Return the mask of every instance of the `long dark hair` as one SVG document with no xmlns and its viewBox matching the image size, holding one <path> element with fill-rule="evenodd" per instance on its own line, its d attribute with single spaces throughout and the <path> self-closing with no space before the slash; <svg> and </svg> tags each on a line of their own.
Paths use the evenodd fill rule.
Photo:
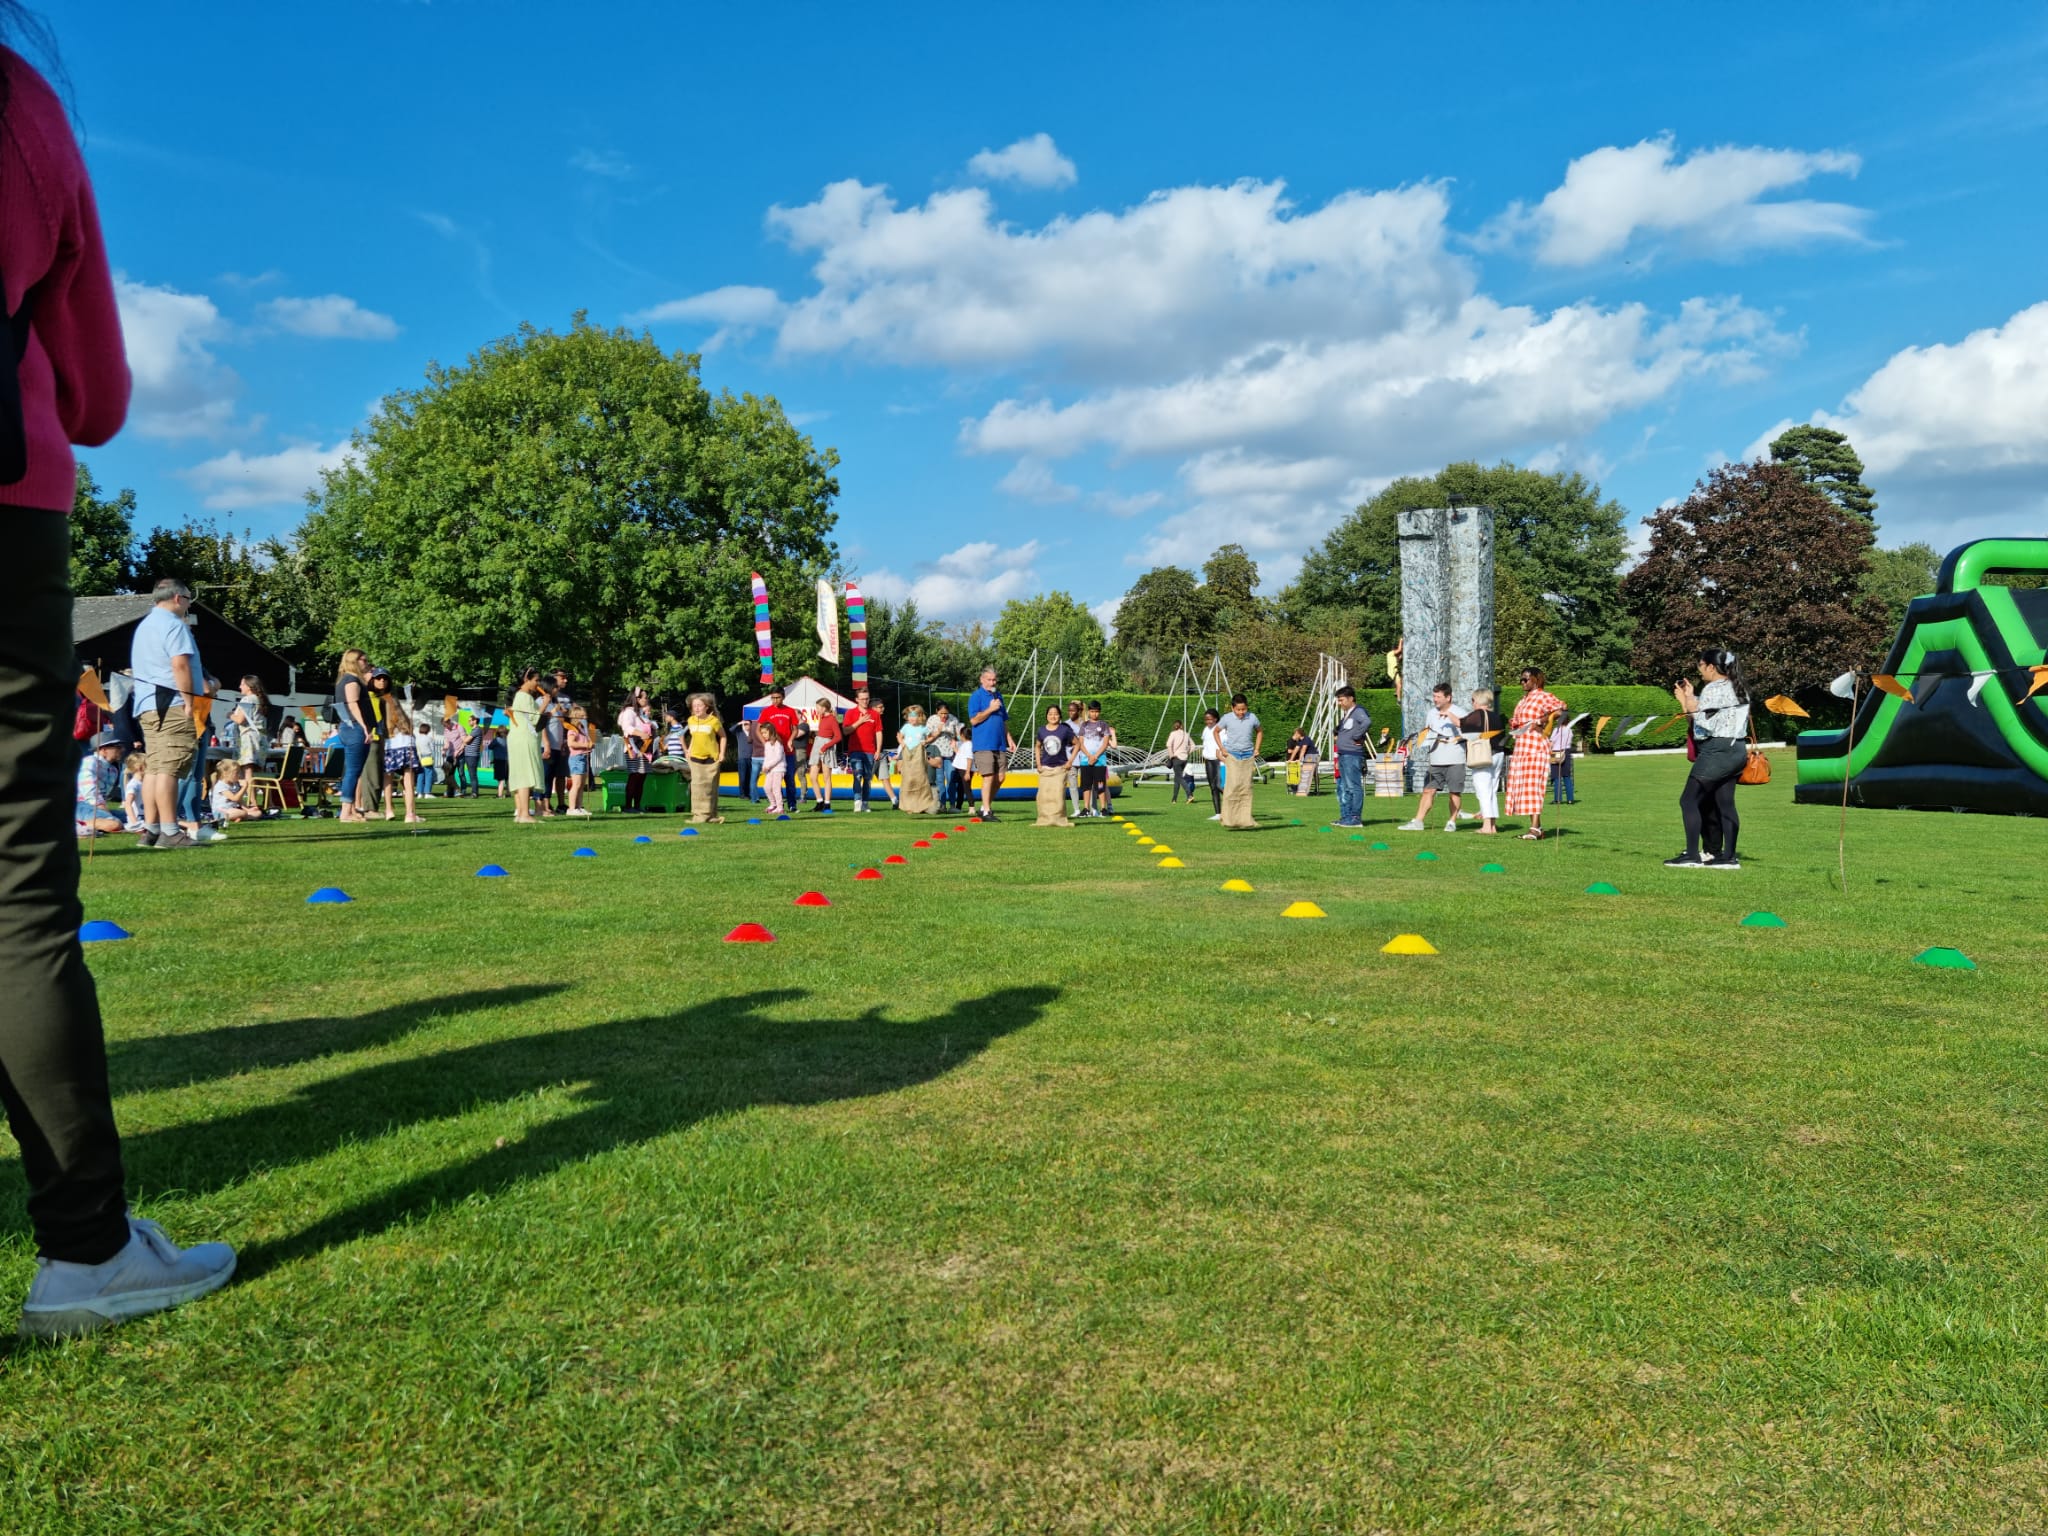
<svg viewBox="0 0 2048 1536">
<path fill-rule="evenodd" d="M 1704 649 L 1698 655 L 1699 662 L 1715 666 L 1732 685 L 1736 693 L 1738 702 L 1745 703 L 1749 700 L 1749 688 L 1738 657 L 1731 649 Z"/>
<path fill-rule="evenodd" d="M 43 17 L 15 0 L 0 0 L 0 43 L 15 52 L 40 71 L 68 111 L 72 110 L 70 83 L 62 64 L 54 29 Z M 10 94 L 11 84 L 4 70 L 0 70 L 0 115 L 4 115 Z"/>
</svg>

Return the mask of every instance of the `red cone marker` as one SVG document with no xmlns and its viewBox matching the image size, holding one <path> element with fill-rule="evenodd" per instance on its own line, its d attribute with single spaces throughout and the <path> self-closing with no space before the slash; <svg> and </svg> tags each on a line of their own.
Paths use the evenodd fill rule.
<svg viewBox="0 0 2048 1536">
<path fill-rule="evenodd" d="M 808 891 L 801 894 L 795 899 L 793 904 L 802 907 L 828 907 L 832 904 L 822 893 L 815 891 Z"/>
<path fill-rule="evenodd" d="M 856 873 L 855 879 L 863 881 L 870 880 L 880 880 L 882 876 L 879 870 L 872 868 L 865 868 Z"/>
<path fill-rule="evenodd" d="M 759 923 L 742 923 L 729 932 L 725 937 L 725 943 L 761 943 L 774 942 L 774 935 Z"/>
</svg>

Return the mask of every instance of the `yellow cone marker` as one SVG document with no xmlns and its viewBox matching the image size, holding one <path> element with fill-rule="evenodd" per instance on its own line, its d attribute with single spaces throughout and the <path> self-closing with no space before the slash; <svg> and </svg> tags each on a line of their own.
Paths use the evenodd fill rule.
<svg viewBox="0 0 2048 1536">
<path fill-rule="evenodd" d="M 1220 889 L 1227 892 L 1234 892 L 1249 893 L 1254 891 L 1254 887 L 1248 882 L 1240 878 L 1233 878 L 1223 883 Z"/>
<path fill-rule="evenodd" d="M 1307 901 L 1296 901 L 1288 906 L 1281 915 L 1286 918 L 1323 918 L 1328 915 L 1315 903 Z"/>
<path fill-rule="evenodd" d="M 1400 955 L 1433 955 L 1439 953 L 1424 937 L 1414 934 L 1402 934 L 1395 937 L 1382 947 L 1382 953 Z"/>
<path fill-rule="evenodd" d="M 1137 845 L 1141 847 L 1154 846 L 1155 840 L 1149 836 L 1139 836 Z"/>
<path fill-rule="evenodd" d="M 1160 860 L 1156 867 L 1164 869 L 1172 868 L 1174 869 L 1187 867 L 1183 861 L 1176 857 L 1168 857 Z"/>
<path fill-rule="evenodd" d="M 1134 837 L 1142 835 L 1142 830 L 1134 824 L 1126 823 L 1124 827 L 1124 831 L 1126 835 Z"/>
<path fill-rule="evenodd" d="M 1121 823 L 1125 821 L 1125 819 L 1120 813 L 1112 816 L 1112 821 Z"/>
<path fill-rule="evenodd" d="M 1169 855 L 1173 853 L 1172 849 L 1163 843 L 1159 843 L 1154 846 L 1153 851 L 1156 855 Z"/>
</svg>

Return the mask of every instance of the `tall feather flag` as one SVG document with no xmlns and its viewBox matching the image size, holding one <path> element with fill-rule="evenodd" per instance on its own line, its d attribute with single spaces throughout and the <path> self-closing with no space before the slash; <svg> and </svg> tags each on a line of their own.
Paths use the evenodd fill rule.
<svg viewBox="0 0 2048 1536">
<path fill-rule="evenodd" d="M 837 597 L 829 581 L 821 578 L 816 583 L 816 618 L 821 660 L 837 665 L 840 658 L 840 633 L 838 616 Z"/>
<path fill-rule="evenodd" d="M 867 648 L 867 629 L 865 615 L 865 599 L 854 582 L 849 579 L 845 584 L 845 598 L 849 624 L 851 681 L 856 689 L 866 684 L 868 675 Z"/>
<path fill-rule="evenodd" d="M 759 653 L 761 686 L 766 688 L 774 684 L 773 658 L 767 586 L 760 574 L 753 571 L 751 578 L 755 615 L 755 628 Z"/>
</svg>

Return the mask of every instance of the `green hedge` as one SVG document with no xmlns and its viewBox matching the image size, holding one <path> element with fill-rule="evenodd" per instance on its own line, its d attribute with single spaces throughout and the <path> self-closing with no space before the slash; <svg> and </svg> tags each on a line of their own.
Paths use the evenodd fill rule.
<svg viewBox="0 0 2048 1536">
<path fill-rule="evenodd" d="M 1589 750 L 1593 725 L 1601 717 L 1668 715 L 1677 707 L 1668 691 L 1646 686 L 1593 686 L 1559 685 L 1554 691 L 1565 700 L 1573 716 L 1586 711 L 1591 717 L 1579 730 Z M 1121 693 L 1095 695 L 1123 744 L 1142 749 L 1152 742 L 1163 711 L 1179 711 L 1180 697 Z M 1306 699 L 1301 695 L 1255 692 L 1248 695 L 1251 707 L 1265 725 L 1268 750 L 1277 754 L 1303 716 Z M 1388 688 L 1368 688 L 1359 691 L 1359 700 L 1372 717 L 1376 728 L 1399 729 L 1400 710 L 1396 693 Z M 1682 727 L 1671 726 L 1649 741 L 1629 737 L 1626 749 L 1682 746 Z M 938 692 L 933 698 L 946 703 L 956 715 L 965 716 L 968 693 Z M 1510 715 L 1522 691 L 1516 688 L 1502 690 L 1500 708 Z M 1772 729 L 1777 719 L 1758 710 L 1759 734 L 1785 734 Z M 1026 737 L 1020 715 L 1013 713 L 1011 724 L 1021 743 Z M 1158 737 L 1161 746 L 1176 714 L 1169 713 Z M 1011 696 L 1012 711 L 1021 711 L 1026 701 Z M 1611 734 L 1597 750 L 1614 750 Z"/>
</svg>

